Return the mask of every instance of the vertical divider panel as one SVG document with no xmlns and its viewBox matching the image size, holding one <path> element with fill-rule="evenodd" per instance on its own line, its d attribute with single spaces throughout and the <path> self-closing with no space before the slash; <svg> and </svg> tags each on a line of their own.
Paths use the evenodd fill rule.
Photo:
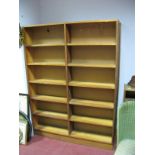
<svg viewBox="0 0 155 155">
<path fill-rule="evenodd" d="M 38 117 L 34 117 L 33 114 L 37 109 L 37 105 L 36 107 L 37 101 L 31 100 L 30 99 L 31 104 L 32 118 L 32 119 L 34 126 L 33 125 L 34 129 L 38 124 Z"/>
<path fill-rule="evenodd" d="M 30 44 L 32 43 L 32 40 L 27 30 L 25 29 L 23 30 L 24 34 L 24 44 L 27 44 L 25 43 Z"/>
<path fill-rule="evenodd" d="M 27 65 L 31 60 L 32 62 L 32 59 L 30 51 L 25 47 L 24 51 L 25 51 L 24 55 L 25 61 L 26 72 L 27 84 L 28 90 L 28 94 L 35 95 L 35 93 L 34 86 L 30 85 L 29 83 L 29 79 L 33 79 L 34 77 L 33 73 L 31 72 L 29 67 Z M 30 99 L 30 104 L 29 102 L 32 113 L 37 109 L 35 102 L 37 102 Z M 35 127 L 36 126 L 38 125 L 38 118 L 34 118 L 32 115 L 32 125 L 33 123 Z"/>
<path fill-rule="evenodd" d="M 69 136 L 72 130 L 72 126 L 70 120 L 71 113 L 71 109 L 69 103 L 69 102 L 71 98 L 71 96 L 69 88 L 69 75 L 68 60 L 68 51 L 69 53 L 67 46 L 68 39 L 69 35 L 68 32 L 69 34 L 66 24 L 64 24 L 64 34 L 65 48 L 65 66 L 66 80 L 66 84 L 67 98 L 67 107 L 68 121 L 68 132 Z"/>
<path fill-rule="evenodd" d="M 119 21 L 116 21 L 116 31 L 115 29 L 116 35 L 116 44 L 115 57 L 116 61 L 114 62 L 116 62 L 115 75 L 115 85 L 114 100 L 114 110 L 113 121 L 114 125 L 113 125 L 112 140 L 113 146 L 116 146 L 114 145 L 116 141 L 116 126 L 117 122 L 116 124 L 117 118 L 117 108 L 118 96 L 119 80 L 119 65 L 120 61 L 119 56 L 120 58 L 120 51 L 119 53 L 120 47 L 120 25 Z"/>
<path fill-rule="evenodd" d="M 33 74 L 30 70 L 30 67 L 27 66 L 28 63 L 32 62 L 32 57 L 30 52 L 28 48 L 25 48 L 25 56 L 24 54 L 25 58 L 25 60 L 26 64 L 25 62 L 26 69 L 27 81 L 30 79 L 34 79 L 34 75 Z M 29 85 L 28 84 L 28 86 L 29 86 Z"/>
<path fill-rule="evenodd" d="M 28 59 L 29 63 L 32 62 L 33 62 L 33 58 L 31 52 L 32 52 L 27 46 L 26 51 L 26 56 Z"/>
</svg>

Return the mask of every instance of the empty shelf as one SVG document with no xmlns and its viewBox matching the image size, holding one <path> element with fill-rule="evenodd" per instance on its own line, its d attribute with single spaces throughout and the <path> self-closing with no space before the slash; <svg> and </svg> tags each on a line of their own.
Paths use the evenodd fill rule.
<svg viewBox="0 0 155 155">
<path fill-rule="evenodd" d="M 103 126 L 112 127 L 113 125 L 113 121 L 111 120 L 97 118 L 93 118 L 89 117 L 81 116 L 72 115 L 70 119 L 72 121 L 76 122 L 89 124 Z"/>
<path fill-rule="evenodd" d="M 76 86 L 81 87 L 96 88 L 100 88 L 111 89 L 115 89 L 115 84 L 109 83 L 102 83 L 88 82 L 73 81 L 70 81 L 69 84 L 69 86 Z"/>
<path fill-rule="evenodd" d="M 28 63 L 28 66 L 65 66 L 65 63 L 63 62 L 31 62 L 33 63 Z"/>
<path fill-rule="evenodd" d="M 68 130 L 66 129 L 55 127 L 41 125 L 37 125 L 36 127 L 35 125 L 35 129 L 41 131 L 55 134 L 62 135 L 68 135 Z"/>
<path fill-rule="evenodd" d="M 101 108 L 114 109 L 114 103 L 112 102 L 108 102 L 98 101 L 90 100 L 76 99 L 71 99 L 69 103 L 69 104 L 73 105 L 82 106 L 93 107 L 97 108 Z"/>
<path fill-rule="evenodd" d="M 43 84 L 56 85 L 66 85 L 66 81 L 64 80 L 56 80 L 42 79 L 37 79 L 35 80 L 30 80 L 29 83 L 39 84 Z"/>
<path fill-rule="evenodd" d="M 85 67 L 98 68 L 114 68 L 117 66 L 115 64 L 111 62 L 112 63 L 108 62 L 110 63 L 92 63 L 84 62 L 86 63 L 82 62 L 83 63 L 77 62 L 72 62 L 67 64 L 69 65 L 67 66 L 74 67 Z"/>
<path fill-rule="evenodd" d="M 71 137 L 83 139 L 88 140 L 99 142 L 103 143 L 112 144 L 112 137 L 110 136 L 106 136 L 94 134 L 82 132 L 76 131 L 72 131 L 71 133 Z"/>
<path fill-rule="evenodd" d="M 49 96 L 41 95 L 37 95 L 32 97 L 31 98 L 31 99 L 41 101 L 54 102 L 62 103 L 67 104 L 67 98 L 61 97 Z"/>
<path fill-rule="evenodd" d="M 26 47 L 43 47 L 56 46 L 64 46 L 66 44 L 33 44 L 31 45 L 26 45 Z"/>
<path fill-rule="evenodd" d="M 89 43 L 85 42 L 71 43 L 67 43 L 68 46 L 115 46 L 116 44 L 116 42 L 111 42 L 113 41 L 109 42 L 103 42 L 105 43 L 101 42 L 98 42 L 94 43 L 96 42 Z"/>
<path fill-rule="evenodd" d="M 52 112 L 46 111 L 38 110 L 36 111 L 32 114 L 39 116 L 51 118 L 59 119 L 63 120 L 67 120 L 68 116 L 67 114 L 60 113 L 56 112 Z"/>
</svg>

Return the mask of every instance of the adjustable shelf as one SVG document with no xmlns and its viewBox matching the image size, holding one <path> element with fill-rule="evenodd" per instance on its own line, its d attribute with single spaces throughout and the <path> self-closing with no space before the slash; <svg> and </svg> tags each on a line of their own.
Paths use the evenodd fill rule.
<svg viewBox="0 0 155 155">
<path fill-rule="evenodd" d="M 99 108 L 114 109 L 114 103 L 112 102 L 108 102 L 98 101 L 90 100 L 76 99 L 71 99 L 69 103 L 69 104 L 73 105 L 82 106 L 90 107 Z"/>
<path fill-rule="evenodd" d="M 38 110 L 34 112 L 33 115 L 35 115 L 45 117 L 59 119 L 63 120 L 67 120 L 68 117 L 67 114 L 60 113 L 56 112 L 52 112 L 46 111 Z"/>
<path fill-rule="evenodd" d="M 119 21 L 115 20 L 100 20 L 98 21 L 88 21 L 78 22 L 45 24 L 28 26 L 24 27 L 24 36 L 26 68 L 27 73 L 28 89 L 30 97 L 30 103 L 32 114 L 32 119 L 35 133 L 66 140 L 72 142 L 110 149 L 113 148 L 115 140 L 115 126 L 118 88 L 119 58 Z"/>
<path fill-rule="evenodd" d="M 65 66 L 65 63 L 61 62 L 32 62 L 27 64 L 29 66 Z"/>
<path fill-rule="evenodd" d="M 101 83 L 88 82 L 74 81 L 70 81 L 69 84 L 69 86 L 86 87 L 91 88 L 98 88 L 111 89 L 115 89 L 115 84 Z"/>
<path fill-rule="evenodd" d="M 99 63 L 95 62 L 91 63 L 83 61 L 79 62 L 81 61 L 77 62 L 72 62 L 68 63 L 68 66 L 73 67 L 85 67 L 100 68 L 116 68 L 116 65 L 113 63 Z"/>
<path fill-rule="evenodd" d="M 36 131 L 37 130 L 44 132 L 56 134 L 61 135 L 66 135 L 67 137 L 68 133 L 68 130 L 67 129 L 63 129 L 58 127 L 54 127 L 41 125 L 38 125 L 34 127 Z"/>
<path fill-rule="evenodd" d="M 98 42 L 86 43 L 88 42 L 84 43 L 86 42 L 82 43 L 84 42 L 73 43 L 69 43 L 66 45 L 71 46 L 115 46 L 116 44 L 116 42 L 114 41 L 110 41 L 112 42 L 107 42 L 101 43 L 103 42 Z"/>
<path fill-rule="evenodd" d="M 27 45 L 24 47 L 47 47 L 60 46 L 65 46 L 65 44 L 30 44 L 32 45 Z"/>
<path fill-rule="evenodd" d="M 108 136 L 94 134 L 86 133 L 86 132 L 72 131 L 71 133 L 71 137 L 83 139 L 88 140 L 99 142 L 104 143 L 112 144 L 112 137 Z"/>
<path fill-rule="evenodd" d="M 97 118 L 87 117 L 80 116 L 72 115 L 70 119 L 71 121 L 83 123 L 95 125 L 103 126 L 112 127 L 113 125 L 113 121 L 111 120 L 101 119 Z"/>
<path fill-rule="evenodd" d="M 53 80 L 49 79 L 51 80 L 47 79 L 37 79 L 35 80 L 30 80 L 29 83 L 38 84 L 42 84 L 55 85 L 66 85 L 66 81 L 64 80 Z"/>
<path fill-rule="evenodd" d="M 35 95 L 37 96 L 32 96 L 31 99 L 34 100 L 41 101 L 54 102 L 62 103 L 67 104 L 67 98 L 61 97 L 50 96 L 44 95 Z"/>
</svg>

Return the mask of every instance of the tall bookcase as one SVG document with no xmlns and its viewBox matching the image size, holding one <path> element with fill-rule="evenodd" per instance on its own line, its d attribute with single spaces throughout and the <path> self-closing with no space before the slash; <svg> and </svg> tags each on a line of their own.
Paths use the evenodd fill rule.
<svg viewBox="0 0 155 155">
<path fill-rule="evenodd" d="M 33 124 L 36 134 L 38 134 L 78 143 L 111 149 L 113 148 L 115 132 L 115 122 L 118 86 L 119 58 L 119 20 L 100 20 L 98 21 L 87 21 L 67 23 L 28 26 L 24 27 L 25 52 L 26 58 L 27 75 L 29 92 L 31 101 L 32 117 Z"/>
</svg>

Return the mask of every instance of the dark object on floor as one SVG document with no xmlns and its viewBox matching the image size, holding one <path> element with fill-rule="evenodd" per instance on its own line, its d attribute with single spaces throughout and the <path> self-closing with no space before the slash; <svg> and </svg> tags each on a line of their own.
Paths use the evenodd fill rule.
<svg viewBox="0 0 155 155">
<path fill-rule="evenodd" d="M 28 134 L 27 141 L 30 141 L 32 133 L 32 125 L 30 120 L 28 116 L 24 113 L 20 111 L 19 112 L 20 119 L 23 119 L 28 122 Z"/>
<path fill-rule="evenodd" d="M 130 86 L 131 85 L 125 85 L 124 88 L 124 101 L 136 100 L 135 99 L 135 88 Z"/>
<path fill-rule="evenodd" d="M 128 85 L 130 85 L 130 86 L 135 88 L 135 76 L 136 75 L 132 76 L 131 80 L 129 81 Z"/>
<path fill-rule="evenodd" d="M 19 129 L 19 143 L 21 143 L 23 136 L 23 134 L 20 128 Z"/>
<path fill-rule="evenodd" d="M 19 93 L 19 124 L 20 122 L 19 127 L 23 133 L 23 137 L 20 143 L 21 144 L 25 144 L 29 141 L 30 141 L 32 133 L 32 124 L 30 120 L 30 109 L 29 105 L 30 101 L 29 96 L 28 94 Z"/>
</svg>

